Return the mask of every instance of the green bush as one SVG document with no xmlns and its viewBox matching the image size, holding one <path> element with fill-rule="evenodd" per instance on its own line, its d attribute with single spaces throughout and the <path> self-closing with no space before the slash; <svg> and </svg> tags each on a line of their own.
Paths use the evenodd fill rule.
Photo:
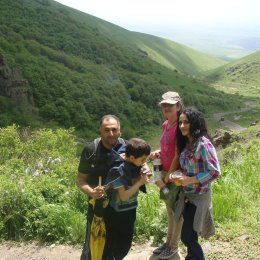
<svg viewBox="0 0 260 260">
<path fill-rule="evenodd" d="M 6 239 L 36 239 L 44 241 L 55 241 L 77 243 L 81 241 L 84 236 L 85 228 L 86 198 L 75 185 L 75 178 L 77 170 L 78 159 L 76 155 L 77 147 L 73 133 L 73 130 L 64 130 L 60 129 L 54 130 L 46 129 L 42 129 L 35 131 L 30 131 L 30 129 L 20 129 L 16 126 L 11 126 L 6 128 L 0 129 L 0 151 L 1 155 L 0 178 L 0 217 L 1 221 L 0 226 L 0 237 Z"/>
<path fill-rule="evenodd" d="M 31 212 L 29 212 L 27 216 L 27 220 L 24 226 L 24 231 L 26 236 L 31 239 L 38 239 L 42 241 L 49 242 L 53 241 L 63 243 L 79 243 L 83 241 L 85 236 L 85 217 L 83 213 L 78 212 L 74 209 L 69 208 L 66 204 L 48 203 L 50 204 L 44 204 L 40 207 Z"/>
</svg>

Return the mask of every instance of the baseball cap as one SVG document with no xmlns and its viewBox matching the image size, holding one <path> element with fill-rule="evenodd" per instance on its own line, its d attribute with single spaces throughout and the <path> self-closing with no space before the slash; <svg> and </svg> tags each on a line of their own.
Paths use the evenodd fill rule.
<svg viewBox="0 0 260 260">
<path fill-rule="evenodd" d="M 162 99 L 159 103 L 159 105 L 164 104 L 175 104 L 181 101 L 181 99 L 178 93 L 177 92 L 173 92 L 169 91 L 170 92 L 167 92 L 162 95 Z"/>
</svg>

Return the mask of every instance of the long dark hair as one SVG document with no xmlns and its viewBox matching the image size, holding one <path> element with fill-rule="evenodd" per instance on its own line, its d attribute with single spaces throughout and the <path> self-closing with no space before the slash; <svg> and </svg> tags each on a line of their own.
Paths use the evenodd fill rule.
<svg viewBox="0 0 260 260">
<path fill-rule="evenodd" d="M 181 114 L 185 114 L 190 124 L 190 133 L 193 139 L 193 143 L 195 143 L 200 137 L 204 136 L 208 138 L 209 139 L 211 139 L 208 133 L 208 132 L 205 120 L 201 112 L 194 108 L 184 108 Z M 179 127 L 177 129 L 177 147 L 180 153 L 183 149 L 184 149 L 188 141 L 187 137 L 182 135 L 182 134 Z M 178 123 L 179 121 L 180 114 L 178 117 Z"/>
</svg>

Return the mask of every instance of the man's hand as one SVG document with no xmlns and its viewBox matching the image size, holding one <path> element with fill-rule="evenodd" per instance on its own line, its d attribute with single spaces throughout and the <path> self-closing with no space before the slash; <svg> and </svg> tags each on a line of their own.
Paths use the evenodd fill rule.
<svg viewBox="0 0 260 260">
<path fill-rule="evenodd" d="M 101 198 L 105 193 L 105 187 L 100 185 L 94 188 L 91 187 L 88 183 L 88 174 L 78 173 L 76 181 L 77 186 L 81 189 L 80 190 L 89 196 L 95 199 Z"/>
<path fill-rule="evenodd" d="M 90 194 L 91 197 L 95 199 L 97 199 L 101 198 L 105 195 L 105 191 L 104 186 L 98 186 L 94 188 L 93 188 Z"/>
</svg>

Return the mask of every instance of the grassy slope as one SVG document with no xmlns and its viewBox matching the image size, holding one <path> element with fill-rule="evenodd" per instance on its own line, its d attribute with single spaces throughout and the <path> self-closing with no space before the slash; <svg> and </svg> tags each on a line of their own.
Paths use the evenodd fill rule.
<svg viewBox="0 0 260 260">
<path fill-rule="evenodd" d="M 139 47 L 148 53 L 149 57 L 161 64 L 171 69 L 176 69 L 187 74 L 194 75 L 204 71 L 218 67 L 226 63 L 222 60 L 212 57 L 208 55 L 172 41 L 167 39 L 160 38 L 155 36 L 145 34 L 135 33 L 136 37 L 136 42 Z"/>
<path fill-rule="evenodd" d="M 212 84 L 215 88 L 224 92 L 228 94 L 238 94 L 244 97 L 248 101 L 241 107 L 250 107 L 250 109 L 243 111 L 234 109 L 234 113 L 225 116 L 227 119 L 234 122 L 239 124 L 244 127 L 248 126 L 252 123 L 260 120 L 259 114 L 260 108 L 259 100 L 260 96 L 260 51 L 259 51 L 252 54 L 231 63 L 218 68 L 211 72 L 207 73 L 206 80 Z"/>
<path fill-rule="evenodd" d="M 217 84 L 223 84 L 231 86 L 253 86 L 260 87 L 260 51 L 259 51 L 252 54 L 235 61 L 229 63 L 221 67 L 217 68 L 210 72 L 206 73 L 206 79 Z"/>
<path fill-rule="evenodd" d="M 176 42 L 151 35 L 129 31 L 120 27 L 93 16 L 74 10 L 71 14 L 82 22 L 97 28 L 105 35 L 118 42 L 127 46 L 136 45 L 143 51 L 146 52 L 151 59 L 168 68 L 172 69 L 176 69 L 183 73 L 193 75 L 198 73 L 204 71 L 218 67 L 226 63 L 225 61 L 219 59 L 185 46 Z M 57 2 L 57 7 L 60 6 Z M 71 11 L 71 8 L 67 9 Z"/>
</svg>

